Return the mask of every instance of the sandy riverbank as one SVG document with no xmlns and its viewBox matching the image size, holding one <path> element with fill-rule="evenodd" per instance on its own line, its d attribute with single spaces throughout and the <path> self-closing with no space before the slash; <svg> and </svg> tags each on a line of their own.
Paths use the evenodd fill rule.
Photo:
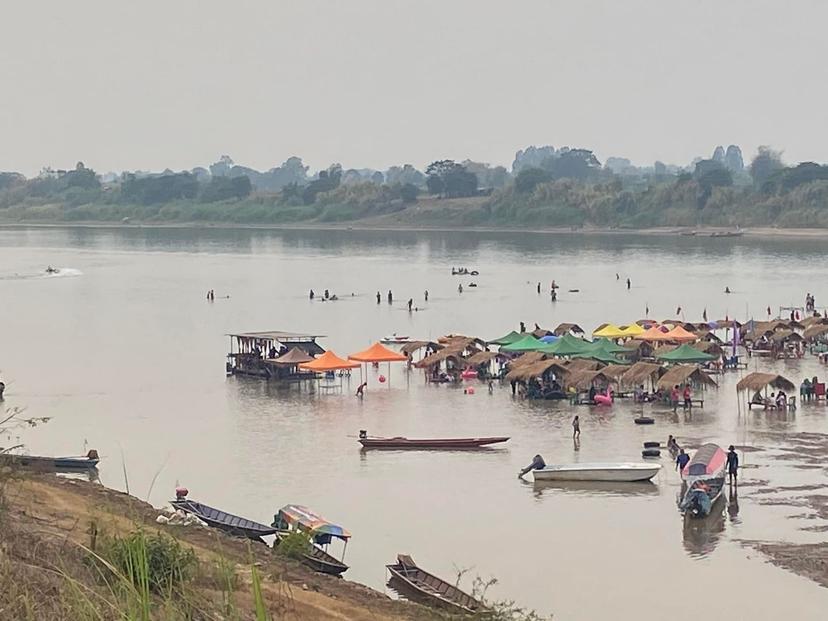
<svg viewBox="0 0 828 621">
<path fill-rule="evenodd" d="M 732 229 L 708 227 L 657 227 L 641 229 L 631 229 L 588 227 L 575 228 L 569 227 L 511 227 L 431 225 L 396 222 L 378 218 L 339 223 L 326 223 L 306 222 L 291 224 L 248 224 L 217 222 L 179 222 L 165 223 L 132 221 L 128 223 L 117 223 L 102 221 L 78 222 L 0 222 L 0 229 L 65 228 L 86 229 L 193 229 L 216 230 L 329 231 L 387 231 L 410 232 L 455 232 L 491 234 L 515 233 L 541 235 L 602 235 L 623 236 L 627 235 L 680 236 L 686 239 L 706 239 L 717 233 L 732 232 Z M 742 230 L 742 237 L 727 237 L 718 239 L 763 238 L 820 239 L 828 235 L 828 230 L 811 228 L 756 227 Z"/>
<path fill-rule="evenodd" d="M 33 615 L 29 618 L 69 620 L 74 613 L 65 610 L 77 588 L 93 594 L 101 587 L 95 580 L 84 583 L 84 575 L 89 574 L 87 549 L 93 532 L 124 536 L 140 528 L 148 532 L 166 532 L 196 552 L 200 566 L 213 566 L 221 559 L 232 566 L 240 584 L 233 594 L 238 619 L 255 619 L 250 586 L 250 566 L 255 565 L 263 577 L 262 591 L 272 618 L 308 621 L 390 621 L 394 620 L 417 621 L 443 617 L 416 604 L 394 600 L 363 585 L 313 572 L 296 562 L 276 556 L 266 546 L 233 539 L 217 531 L 194 526 L 184 527 L 159 526 L 155 521 L 160 512 L 152 506 L 133 497 L 89 482 L 46 475 L 7 476 L 0 492 L 4 501 L 0 516 L 0 618 L 17 602 L 24 601 Z M 223 595 L 208 580 L 194 580 L 193 589 L 206 618 L 225 619 Z M 78 582 L 70 588 L 67 577 Z"/>
</svg>

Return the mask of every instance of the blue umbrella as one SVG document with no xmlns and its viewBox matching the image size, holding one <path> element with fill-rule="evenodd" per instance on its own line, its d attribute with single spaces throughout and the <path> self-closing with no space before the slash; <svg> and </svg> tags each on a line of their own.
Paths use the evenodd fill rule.
<svg viewBox="0 0 828 621">
<path fill-rule="evenodd" d="M 558 338 L 558 337 L 550 334 L 550 335 L 545 336 L 540 339 L 539 340 L 545 343 L 551 343 L 559 339 Z"/>
</svg>

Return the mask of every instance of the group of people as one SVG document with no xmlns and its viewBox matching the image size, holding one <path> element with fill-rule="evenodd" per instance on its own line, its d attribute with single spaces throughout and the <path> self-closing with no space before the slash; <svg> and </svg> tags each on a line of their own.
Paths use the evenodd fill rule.
<svg viewBox="0 0 828 621">
<path fill-rule="evenodd" d="M 817 375 L 812 378 L 813 379 L 805 378 L 800 385 L 800 400 L 803 402 L 809 402 L 825 395 L 824 391 L 824 387 L 822 387 L 822 395 L 818 394 L 819 387 L 823 385 L 819 383 Z"/>
<path fill-rule="evenodd" d="M 815 311 L 815 302 L 814 297 L 811 293 L 806 293 L 805 304 L 805 308 L 806 312 L 811 312 Z"/>
<path fill-rule="evenodd" d="M 677 442 L 674 436 L 670 435 L 667 442 L 667 446 L 672 456 L 675 455 L 675 468 L 680 473 L 684 470 L 685 466 L 690 462 L 691 458 Z M 734 444 L 728 447 L 726 466 L 728 478 L 731 484 L 735 484 L 738 476 L 739 458 L 735 450 Z"/>
</svg>

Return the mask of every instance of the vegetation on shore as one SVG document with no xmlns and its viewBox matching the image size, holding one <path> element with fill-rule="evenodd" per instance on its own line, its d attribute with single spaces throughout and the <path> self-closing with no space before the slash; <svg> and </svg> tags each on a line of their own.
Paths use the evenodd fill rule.
<svg viewBox="0 0 828 621">
<path fill-rule="evenodd" d="M 636 229 L 663 226 L 737 226 L 828 227 L 828 167 L 808 161 L 787 167 L 778 152 L 762 146 L 748 167 L 743 164 L 740 149 L 732 145 L 726 151 L 719 146 L 712 157 L 682 168 L 656 162 L 652 167 L 635 167 L 627 160 L 611 157 L 603 165 L 590 150 L 533 146 L 517 153 L 511 170 L 471 161 L 437 160 L 421 172 L 410 165 L 392 167 L 385 171 L 344 169 L 337 163 L 311 177 L 300 158 L 292 158 L 267 173 L 236 165 L 226 156 L 211 166 L 182 172 L 99 174 L 79 163 L 69 171 L 45 170 L 32 180 L 16 173 L 0 173 L 0 222 L 108 222 L 269 224 L 373 222 L 429 226 L 578 227 L 589 226 Z"/>
</svg>

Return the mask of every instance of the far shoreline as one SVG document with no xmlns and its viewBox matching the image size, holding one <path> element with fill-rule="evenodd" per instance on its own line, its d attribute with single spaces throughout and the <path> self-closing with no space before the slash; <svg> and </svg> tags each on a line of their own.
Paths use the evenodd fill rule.
<svg viewBox="0 0 828 621">
<path fill-rule="evenodd" d="M 581 235 L 644 236 L 679 236 L 687 238 L 708 239 L 714 233 L 734 232 L 733 228 L 721 227 L 654 227 L 638 229 L 630 229 L 595 227 L 535 227 L 452 226 L 440 225 L 410 225 L 403 223 L 393 223 L 389 224 L 359 221 L 347 223 L 316 223 L 312 222 L 275 224 L 270 223 L 252 224 L 217 222 L 120 222 L 96 221 L 66 222 L 0 222 L 0 230 L 29 229 L 147 229 L 236 230 L 297 231 L 422 232 L 466 232 L 492 234 Z M 717 237 L 715 239 L 766 238 L 814 239 L 828 236 L 828 229 L 804 228 L 757 227 L 740 229 L 742 235 L 735 237 Z"/>
</svg>

